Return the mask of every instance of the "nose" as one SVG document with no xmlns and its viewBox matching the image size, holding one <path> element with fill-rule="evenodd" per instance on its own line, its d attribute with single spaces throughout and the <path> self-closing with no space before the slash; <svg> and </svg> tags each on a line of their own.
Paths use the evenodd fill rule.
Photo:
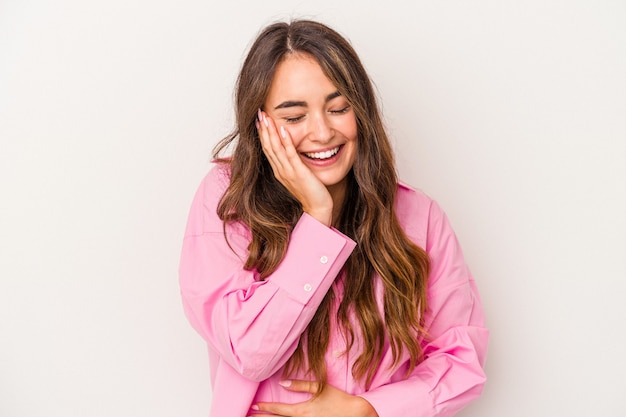
<svg viewBox="0 0 626 417">
<path fill-rule="evenodd" d="M 334 135 L 334 131 L 331 126 L 327 119 L 326 114 L 322 113 L 312 115 L 310 119 L 309 135 L 311 140 L 316 142 L 325 143 L 330 141 Z"/>
</svg>

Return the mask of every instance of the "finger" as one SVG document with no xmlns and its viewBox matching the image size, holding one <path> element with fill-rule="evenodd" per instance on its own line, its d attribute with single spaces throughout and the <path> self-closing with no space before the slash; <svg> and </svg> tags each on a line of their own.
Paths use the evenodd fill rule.
<svg viewBox="0 0 626 417">
<path fill-rule="evenodd" d="M 271 413 L 266 413 L 260 414 L 254 413 L 256 414 L 248 414 L 247 417 L 284 417 L 286 416 L 282 416 Z"/>
<path fill-rule="evenodd" d="M 284 147 L 282 144 L 280 136 L 279 136 L 274 123 L 272 119 L 264 112 L 260 111 L 259 115 L 261 119 L 261 128 L 263 133 L 265 133 L 265 138 L 267 143 L 271 149 L 277 156 L 284 151 Z"/>
<path fill-rule="evenodd" d="M 269 159 L 274 159 L 274 153 L 273 148 L 271 141 L 271 137 L 269 133 L 268 127 L 268 123 L 260 109 L 259 108 L 255 123 L 259 136 L 263 150 L 266 155 Z"/>
<path fill-rule="evenodd" d="M 271 413 L 268 415 L 275 416 L 290 417 L 295 415 L 296 411 L 296 404 L 290 404 L 274 402 L 268 403 L 258 403 L 254 405 L 259 408 L 257 410 L 267 413 Z M 263 414 L 263 416 L 267 417 L 267 414 Z"/>
<path fill-rule="evenodd" d="M 271 142 L 271 138 L 269 134 L 268 127 L 268 123 L 264 116 L 263 112 L 259 108 L 257 115 L 257 119 L 255 123 L 259 136 L 264 153 L 269 157 L 273 157 L 273 152 Z"/>
<path fill-rule="evenodd" d="M 263 150 L 267 158 L 273 162 L 274 167 L 279 167 L 282 171 L 278 174 L 289 174 L 290 166 L 285 155 L 285 150 L 274 124 L 273 120 L 263 112 L 259 110 L 258 116 L 259 118 L 258 128 Z"/>
<path fill-rule="evenodd" d="M 287 169 L 291 170 L 302 165 L 299 155 L 295 148 L 292 138 L 288 134 L 284 126 L 280 126 L 280 130 L 272 118 L 263 113 L 264 120 L 267 122 L 266 128 L 269 134 L 270 142 L 275 156 L 282 166 Z"/>
<path fill-rule="evenodd" d="M 315 381 L 297 380 L 287 380 L 285 381 L 280 381 L 279 384 L 289 391 L 300 392 L 305 392 L 313 394 L 317 392 L 319 384 Z"/>
<path fill-rule="evenodd" d="M 285 126 L 280 126 L 280 135 L 281 143 L 285 151 L 285 154 L 292 166 L 298 166 L 303 165 L 301 161 L 300 156 L 294 146 L 293 141 L 291 137 L 284 127 Z"/>
</svg>

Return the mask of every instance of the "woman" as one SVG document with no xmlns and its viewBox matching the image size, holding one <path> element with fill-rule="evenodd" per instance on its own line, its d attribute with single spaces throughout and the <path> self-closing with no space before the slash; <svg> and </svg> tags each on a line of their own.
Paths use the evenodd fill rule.
<svg viewBox="0 0 626 417">
<path fill-rule="evenodd" d="M 398 182 L 389 140 L 384 130 L 372 85 L 352 46 L 336 32 L 319 22 L 303 21 L 271 24 L 260 33 L 243 64 L 236 87 L 236 128 L 215 148 L 215 167 L 208 173 L 193 201 L 184 241 L 180 270 L 181 291 L 187 318 L 208 343 L 213 393 L 211 416 L 277 415 L 282 416 L 449 416 L 480 395 L 486 378 L 482 370 L 488 337 L 478 293 L 451 227 L 441 209 L 424 194 Z M 234 143 L 232 158 L 219 156 Z"/>
</svg>

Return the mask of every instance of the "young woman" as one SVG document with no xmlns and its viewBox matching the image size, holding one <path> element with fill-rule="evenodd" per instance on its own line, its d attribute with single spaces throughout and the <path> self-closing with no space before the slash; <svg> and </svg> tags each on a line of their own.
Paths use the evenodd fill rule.
<svg viewBox="0 0 626 417">
<path fill-rule="evenodd" d="M 372 85 L 355 51 L 340 34 L 318 22 L 300 20 L 270 25 L 260 33 L 245 60 L 236 85 L 236 125 L 232 134 L 216 145 L 215 164 L 202 183 L 193 201 L 184 240 L 180 270 L 181 291 L 187 318 L 208 344 L 213 393 L 211 417 L 277 416 L 347 417 L 450 416 L 481 394 L 485 379 L 483 367 L 488 337 L 479 296 L 452 229 L 441 209 L 427 195 L 397 181 L 391 146 L 382 123 Z M 235 147 L 230 157 L 220 156 L 232 143 Z"/>
</svg>

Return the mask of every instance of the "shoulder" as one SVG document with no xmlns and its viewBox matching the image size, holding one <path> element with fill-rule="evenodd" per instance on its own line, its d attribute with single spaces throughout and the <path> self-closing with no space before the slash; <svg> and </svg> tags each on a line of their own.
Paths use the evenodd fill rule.
<svg viewBox="0 0 626 417">
<path fill-rule="evenodd" d="M 190 210 L 187 224 L 186 235 L 196 235 L 208 232 L 222 231 L 223 227 L 222 223 L 217 214 L 217 207 L 230 182 L 230 168 L 227 163 L 216 162 L 215 161 L 202 180 L 194 196 Z"/>
<path fill-rule="evenodd" d="M 427 244 L 429 230 L 437 223 L 440 222 L 445 215 L 436 201 L 425 192 L 399 180 L 397 187 L 395 206 L 396 214 L 400 223 L 410 239 L 420 246 L 425 248 Z"/>
<path fill-rule="evenodd" d="M 404 182 L 399 181 L 397 185 L 396 204 L 396 210 L 401 209 L 421 207 L 429 207 L 434 201 L 427 193 Z"/>
<path fill-rule="evenodd" d="M 209 186 L 216 186 L 222 188 L 227 188 L 230 182 L 231 172 L 230 164 L 227 162 L 217 161 L 213 161 L 212 165 L 205 176 L 203 180 L 203 184 Z"/>
<path fill-rule="evenodd" d="M 230 184 L 230 165 L 226 162 L 222 162 L 214 161 L 211 167 L 203 179 L 198 190 L 199 197 L 201 197 L 203 204 L 208 207 L 216 208 L 220 199 Z"/>
</svg>

